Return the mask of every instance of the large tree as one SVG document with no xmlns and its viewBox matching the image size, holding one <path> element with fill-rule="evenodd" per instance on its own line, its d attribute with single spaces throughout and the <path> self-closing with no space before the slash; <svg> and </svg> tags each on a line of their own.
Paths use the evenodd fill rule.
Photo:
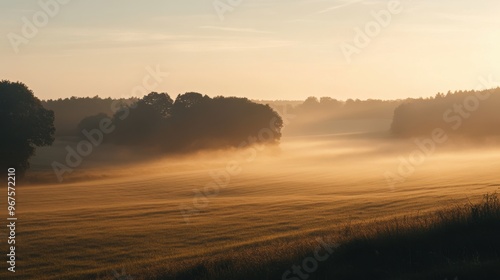
<svg viewBox="0 0 500 280">
<path fill-rule="evenodd" d="M 54 125 L 54 115 L 53 111 L 48 110 L 43 107 L 40 100 L 34 96 L 33 92 L 25 85 L 19 82 L 13 82 L 2 80 L 0 84 L 0 171 L 2 175 L 6 174 L 8 168 L 16 168 L 16 174 L 21 177 L 29 167 L 29 158 L 34 155 L 36 147 L 51 145 L 53 143 L 55 130 Z"/>
<path fill-rule="evenodd" d="M 246 146 L 254 143 L 267 144 L 279 144 L 283 122 L 279 114 L 267 105 L 255 103 L 245 98 L 227 97 L 219 97 L 211 98 L 200 93 L 190 92 L 178 96 L 173 104 L 169 96 L 163 93 L 159 94 L 153 92 L 137 102 L 132 108 L 126 108 L 122 111 L 118 111 L 113 117 L 116 127 L 116 131 L 111 138 L 112 142 L 120 144 L 131 144 L 140 145 L 151 148 L 159 148 L 163 151 L 175 153 L 188 152 L 205 149 L 215 149 Z M 123 113 L 127 111 L 131 114 Z"/>
<path fill-rule="evenodd" d="M 154 111 L 158 113 L 161 117 L 165 118 L 170 116 L 173 104 L 173 100 L 171 98 L 167 93 L 162 93 L 152 92 L 145 96 L 140 100 L 138 102 L 138 106 L 142 106 L 146 105 L 149 109 Z"/>
</svg>

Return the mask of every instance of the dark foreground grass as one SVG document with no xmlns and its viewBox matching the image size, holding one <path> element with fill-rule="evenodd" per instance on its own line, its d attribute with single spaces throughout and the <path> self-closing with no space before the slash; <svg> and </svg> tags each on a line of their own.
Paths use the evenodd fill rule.
<svg viewBox="0 0 500 280">
<path fill-rule="evenodd" d="M 313 279 L 448 279 L 500 279 L 500 205 L 497 193 L 486 195 L 480 203 L 453 207 L 429 214 L 345 227 L 342 231 L 344 237 L 337 236 L 325 242 L 333 243 L 334 238 L 342 244 L 335 248 L 325 261 L 316 261 L 317 267 L 310 261 L 320 243 L 312 238 L 294 243 L 290 243 L 265 249 L 257 248 L 228 253 L 228 257 L 212 259 L 177 272 L 162 273 L 146 276 L 147 279 L 288 279 L 292 280 Z M 300 266 L 300 273 L 292 272 L 292 265 Z M 323 249 L 322 256 L 328 251 Z M 290 273 L 283 275 L 290 269 Z"/>
</svg>

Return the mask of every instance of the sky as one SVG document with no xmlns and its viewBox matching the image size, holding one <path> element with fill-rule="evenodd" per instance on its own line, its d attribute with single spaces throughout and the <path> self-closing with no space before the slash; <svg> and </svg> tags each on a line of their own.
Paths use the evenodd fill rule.
<svg viewBox="0 0 500 280">
<path fill-rule="evenodd" d="M 366 0 L 162 0 L 135 1 L 131 0 L 46 0 L 34 1 L 0 0 L 0 79 L 24 82 L 41 100 L 76 96 L 127 97 L 140 95 L 147 91 L 168 92 L 174 99 L 178 94 L 195 91 L 212 96 L 237 96 L 258 99 L 302 100 L 310 96 L 327 96 L 338 99 L 395 99 L 432 96 L 439 92 L 478 88 L 482 77 L 500 81 L 500 0 L 469 1 L 457 0 Z"/>
</svg>

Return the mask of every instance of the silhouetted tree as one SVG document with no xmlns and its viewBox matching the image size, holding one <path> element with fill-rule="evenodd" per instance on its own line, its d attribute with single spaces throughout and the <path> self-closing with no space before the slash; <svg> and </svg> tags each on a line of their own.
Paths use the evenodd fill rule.
<svg viewBox="0 0 500 280">
<path fill-rule="evenodd" d="M 145 105 L 149 106 L 149 109 L 155 111 L 160 115 L 165 118 L 170 116 L 172 111 L 173 101 L 167 93 L 161 93 L 153 92 L 139 100 L 138 105 Z"/>
<path fill-rule="evenodd" d="M 55 131 L 54 124 L 54 115 L 53 111 L 48 110 L 43 107 L 40 100 L 34 96 L 33 92 L 22 83 L 5 81 L 0 81 L 0 129 L 2 136 L 0 139 L 0 171 L 2 174 L 6 173 L 8 168 L 16 168 L 17 175 L 22 176 L 29 167 L 29 158 L 34 155 L 35 148 L 53 144 Z"/>
<path fill-rule="evenodd" d="M 190 92 L 180 95 L 178 95 L 175 101 L 173 106 L 174 114 L 176 117 L 180 117 L 184 114 L 190 109 L 204 103 L 205 102 L 210 99 L 207 95 L 203 96 L 202 94 L 194 92 Z"/>
<path fill-rule="evenodd" d="M 254 103 L 245 98 L 229 97 L 231 98 L 220 97 L 212 98 L 198 93 L 191 92 L 177 96 L 173 105 L 167 94 L 150 93 L 130 108 L 123 108 L 131 113 L 127 118 L 120 119 L 121 112 L 117 112 L 113 118 L 117 128 L 113 136 L 113 141 L 118 144 L 126 144 L 141 145 L 151 147 L 157 147 L 166 152 L 181 152 L 212 148 L 238 147 L 251 136 L 259 143 L 277 143 L 281 136 L 282 120 L 278 114 L 267 105 Z"/>
<path fill-rule="evenodd" d="M 116 130 L 111 136 L 113 142 L 117 144 L 130 144 L 153 145 L 159 144 L 159 135 L 166 125 L 166 119 L 171 117 L 172 111 L 173 101 L 167 93 L 162 93 L 152 92 L 136 102 L 118 111 L 113 117 L 113 121 L 116 126 Z M 128 111 L 128 114 L 124 114 L 123 111 Z"/>
<path fill-rule="evenodd" d="M 194 98 L 195 102 L 191 102 L 187 108 L 185 107 L 181 114 L 174 116 L 171 121 L 170 145 L 178 150 L 186 149 L 191 150 L 210 148 L 237 147 L 251 136 L 259 143 L 266 143 L 270 144 L 278 142 L 281 136 L 281 130 L 283 122 L 279 114 L 267 105 L 259 104 L 253 102 L 245 98 L 227 97 L 216 97 L 212 99 L 207 96 L 195 95 L 191 93 L 187 93 L 189 98 Z M 266 135 L 268 138 L 260 137 L 263 131 L 267 131 L 271 127 L 275 128 L 271 135 Z M 183 103 L 186 97 L 181 95 L 176 100 L 176 104 L 179 99 Z"/>
</svg>

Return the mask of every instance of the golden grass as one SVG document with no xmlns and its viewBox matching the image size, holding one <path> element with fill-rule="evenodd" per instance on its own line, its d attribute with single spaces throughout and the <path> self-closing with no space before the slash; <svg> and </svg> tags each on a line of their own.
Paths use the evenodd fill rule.
<svg viewBox="0 0 500 280">
<path fill-rule="evenodd" d="M 347 141 L 320 140 L 316 141 L 289 140 L 284 142 L 280 152 L 267 150 L 259 152 L 255 161 L 241 163 L 242 173 L 231 178 L 231 182 L 216 196 L 210 198 L 207 206 L 187 224 L 179 210 L 179 205 L 192 205 L 193 189 L 199 189 L 212 181 L 208 171 L 224 168 L 228 161 L 235 158 L 234 154 L 219 152 L 186 158 L 157 160 L 153 162 L 111 167 L 88 167 L 75 171 L 74 176 L 89 174 L 84 181 L 75 180 L 60 184 L 51 183 L 19 186 L 18 191 L 18 279 L 112 279 L 111 271 L 124 269 L 136 279 L 154 279 L 158 276 L 174 274 L 204 263 L 216 263 L 220 260 L 230 259 L 236 271 L 247 267 L 286 262 L 302 255 L 316 245 L 314 237 L 319 236 L 331 241 L 342 241 L 345 235 L 346 225 L 350 223 L 353 231 L 361 231 L 368 235 L 370 227 L 354 228 L 367 222 L 432 211 L 447 205 L 463 204 L 468 199 L 475 202 L 485 193 L 497 190 L 500 183 L 497 176 L 500 165 L 497 151 L 466 151 L 459 153 L 439 152 L 417 169 L 414 175 L 394 189 L 388 187 L 383 176 L 385 171 L 397 168 L 397 156 L 412 150 L 392 150 L 392 145 Z M 0 279 L 11 276 L 1 271 Z"/>
</svg>

